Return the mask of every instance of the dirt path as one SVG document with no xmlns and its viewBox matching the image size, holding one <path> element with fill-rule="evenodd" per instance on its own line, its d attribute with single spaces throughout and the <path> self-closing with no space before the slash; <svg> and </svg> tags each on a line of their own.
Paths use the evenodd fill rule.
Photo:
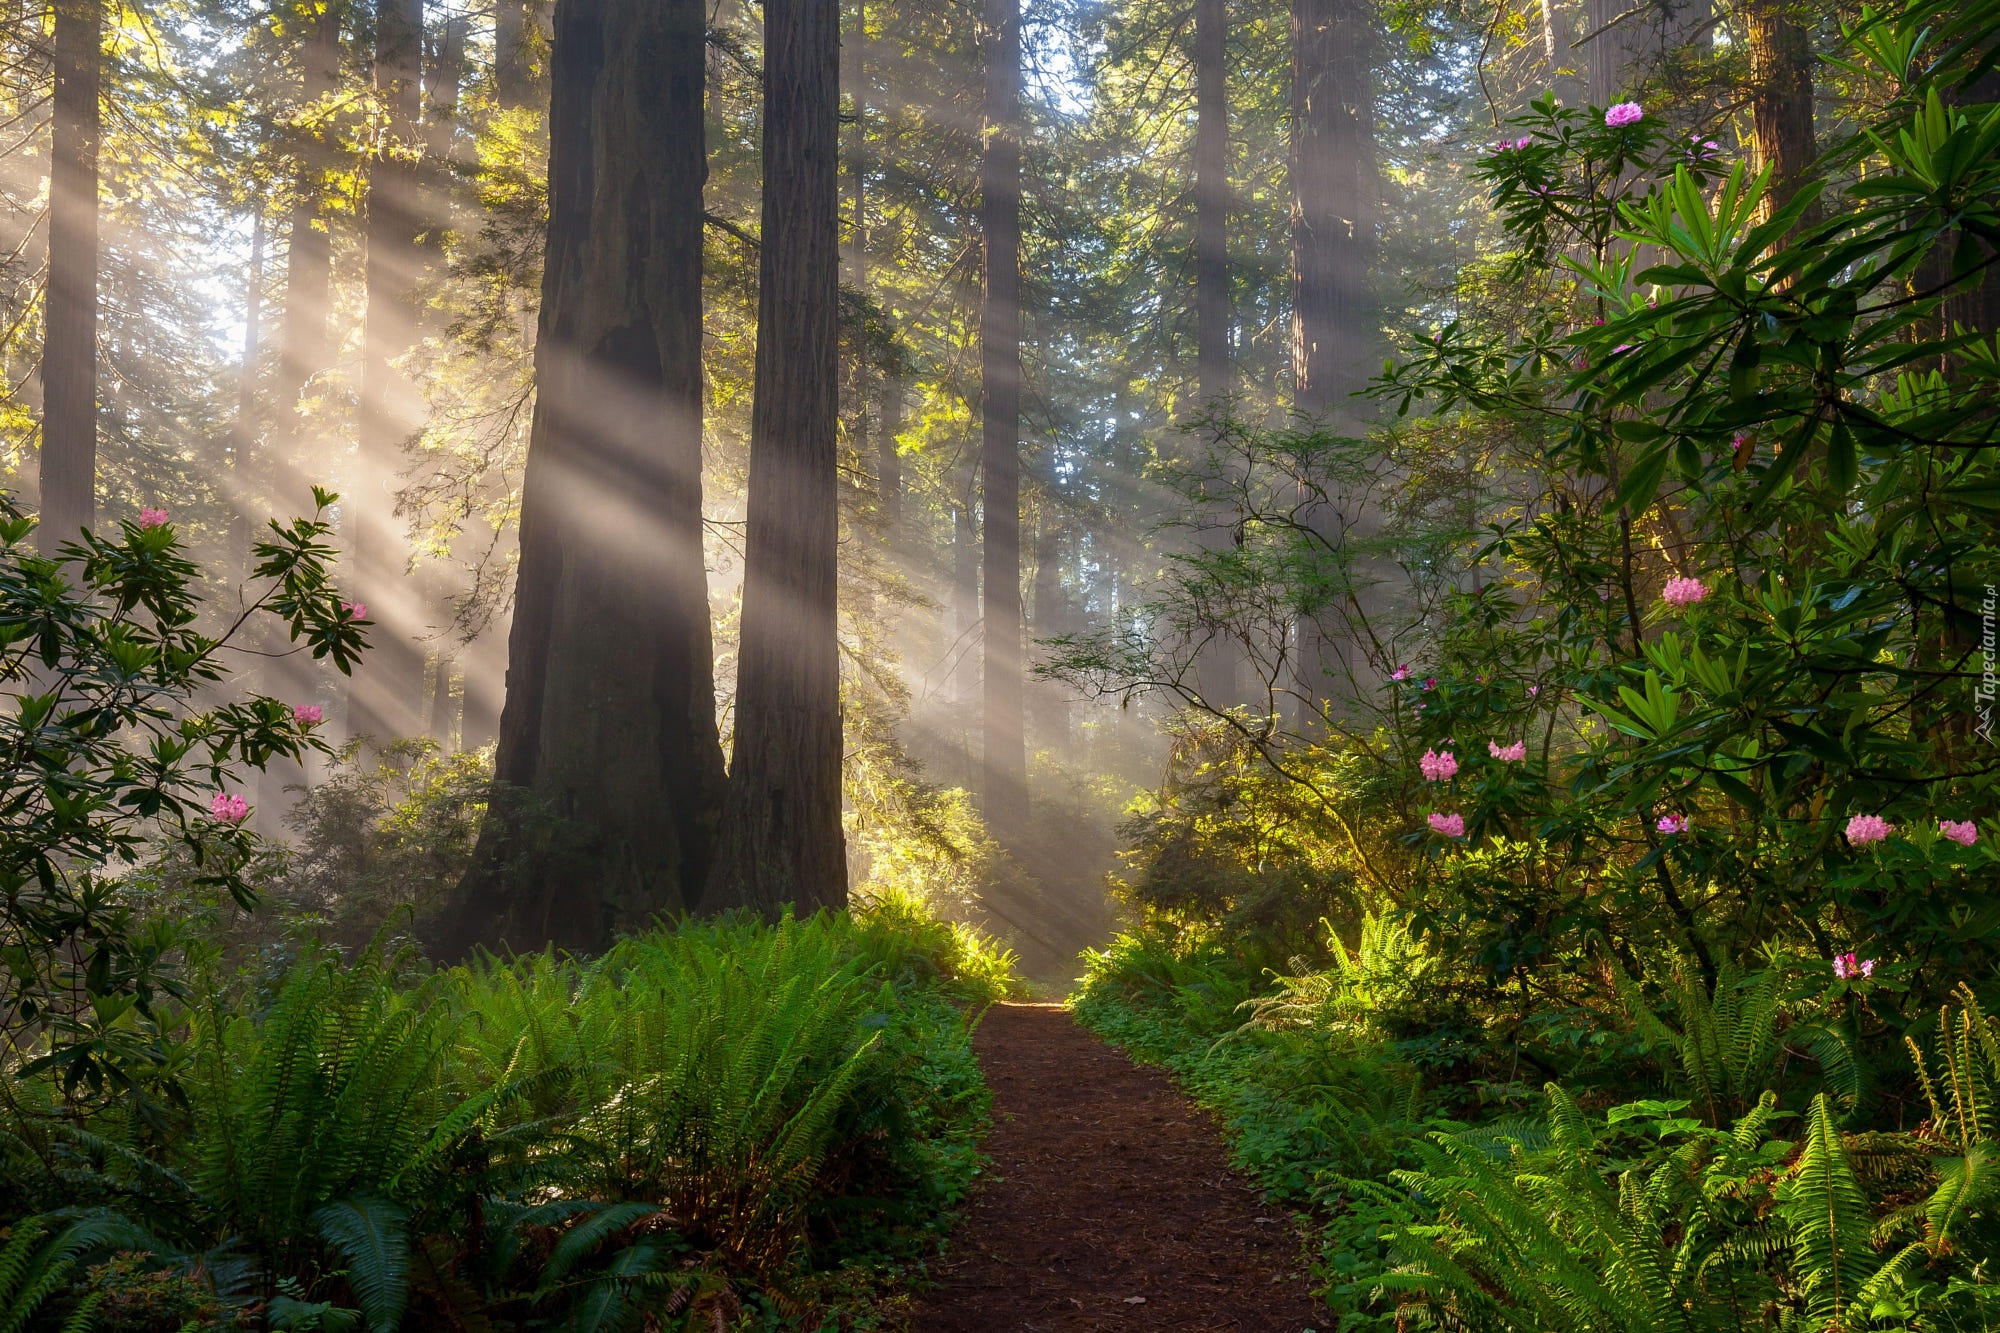
<svg viewBox="0 0 2000 1333">
<path fill-rule="evenodd" d="M 1262 1208 L 1257 1193 L 1229 1169 L 1216 1125 L 1155 1069 L 1142 1069 L 1077 1025 L 1066 1011 L 1054 1005 L 1000 1005 L 988 1012 L 974 1041 L 994 1096 L 994 1128 L 988 1144 L 994 1179 L 976 1196 L 938 1273 L 943 1286 L 916 1307 L 916 1333 L 1093 1333 L 1097 1330 L 1160 1329 L 1300 1333 L 1322 1318 L 1302 1276 L 1298 1241 L 1286 1215 Z"/>
</svg>

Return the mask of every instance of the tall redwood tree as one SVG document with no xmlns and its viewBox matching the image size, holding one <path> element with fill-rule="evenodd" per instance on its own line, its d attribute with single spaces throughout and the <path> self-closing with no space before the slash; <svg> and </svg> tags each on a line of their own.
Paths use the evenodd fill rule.
<svg viewBox="0 0 2000 1333">
<path fill-rule="evenodd" d="M 1023 692 L 1019 438 L 1021 382 L 1020 269 L 1021 128 L 1020 123 L 1021 41 L 1019 0 L 986 0 L 985 140 L 980 179 L 980 220 L 984 249 L 984 289 L 981 316 L 981 497 L 983 548 L 983 701 L 984 723 L 983 802 L 985 819 L 1003 838 L 1021 833 L 1028 817 Z"/>
<path fill-rule="evenodd" d="M 57 0 L 55 11 L 48 278 L 42 367 L 43 413 L 40 466 L 41 510 L 40 543 L 49 552 L 93 522 L 97 423 L 96 341 L 99 221 L 98 156 L 101 128 L 102 13 L 100 0 Z"/>
<path fill-rule="evenodd" d="M 599 949 L 617 932 L 696 905 L 709 870 L 723 789 L 701 518 L 701 250 L 706 166 L 703 121 L 705 11 L 699 0 L 564 0 L 557 12 L 552 65 L 550 224 L 536 352 L 537 395 L 522 502 L 521 552 L 496 768 L 498 791 L 474 864 L 439 932 L 442 949 L 456 954 L 477 943 Z"/>
<path fill-rule="evenodd" d="M 713 905 L 744 905 L 769 914 L 788 903 L 804 910 L 845 905 L 848 888 L 841 817 L 842 732 L 837 611 L 837 397 L 839 0 L 765 0 L 762 222 L 741 631 L 729 790 L 710 896 Z"/>
</svg>

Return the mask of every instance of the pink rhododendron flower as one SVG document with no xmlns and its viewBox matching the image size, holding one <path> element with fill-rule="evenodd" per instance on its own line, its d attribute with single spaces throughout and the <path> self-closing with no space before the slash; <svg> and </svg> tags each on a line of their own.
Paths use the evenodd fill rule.
<svg viewBox="0 0 2000 1333">
<path fill-rule="evenodd" d="M 1526 136 L 1522 136 L 1514 142 L 1513 147 L 1517 150 L 1524 149 L 1530 145 L 1531 141 L 1530 137 Z"/>
<path fill-rule="evenodd" d="M 359 620 L 366 617 L 367 608 L 365 603 L 357 602 L 348 602 L 342 601 L 340 605 L 341 609 L 349 613 L 353 619 Z"/>
<path fill-rule="evenodd" d="M 1426 677 L 1423 683 L 1423 688 L 1427 691 L 1433 690 L 1437 683 L 1436 678 L 1432 678 Z"/>
<path fill-rule="evenodd" d="M 139 519 L 139 526 L 143 529 L 151 529 L 163 526 L 169 521 L 169 512 L 165 509 L 142 507 Z"/>
<path fill-rule="evenodd" d="M 1448 780 L 1457 774 L 1459 766 L 1454 754 L 1447 750 L 1441 754 L 1427 749 L 1419 761 L 1419 766 L 1425 780 L 1434 782 Z"/>
<path fill-rule="evenodd" d="M 1662 590 L 1661 598 L 1670 605 L 1678 609 L 1693 605 L 1703 600 L 1709 591 L 1700 580 L 1692 578 L 1676 578 L 1669 581 Z"/>
<path fill-rule="evenodd" d="M 1973 846 L 1977 839 L 1977 829 L 1972 821 L 1952 821 L 1946 820 L 1939 823 L 1939 833 L 1944 837 L 1968 847 Z"/>
<path fill-rule="evenodd" d="M 229 823 L 240 823 L 247 815 L 249 811 L 248 803 L 242 795 L 218 792 L 211 798 L 210 813 L 215 819 Z"/>
<path fill-rule="evenodd" d="M 1538 697 L 1539 692 L 1539 685 L 1532 684 L 1527 687 L 1527 692 L 1530 698 Z"/>
<path fill-rule="evenodd" d="M 1859 960 L 1853 951 L 1836 957 L 1833 961 L 1833 970 L 1836 977 L 1845 980 L 1871 976 L 1877 961 L 1872 959 Z"/>
<path fill-rule="evenodd" d="M 1427 816 L 1427 823 L 1433 832 L 1451 838 L 1461 838 L 1466 833 L 1463 816 L 1457 813 L 1444 814 L 1433 813 Z"/>
<path fill-rule="evenodd" d="M 1663 815 L 1656 821 L 1656 828 L 1660 833 L 1668 835 L 1677 835 L 1686 831 L 1689 824 L 1688 816 L 1682 815 Z"/>
<path fill-rule="evenodd" d="M 1391 673 L 1391 680 L 1399 682 L 1408 679 L 1411 673 L 1408 664 L 1399 664 L 1395 670 Z"/>
<path fill-rule="evenodd" d="M 1526 756 L 1525 741 L 1517 741 L 1504 747 L 1493 741 L 1489 741 L 1489 753 L 1492 758 L 1504 762 L 1519 762 L 1524 760 Z"/>
<path fill-rule="evenodd" d="M 1617 129 L 1638 123 L 1643 117 L 1643 109 L 1638 102 L 1623 102 L 1611 106 L 1605 113 L 1605 123 L 1607 127 Z"/>
<path fill-rule="evenodd" d="M 301 726 L 310 726 L 318 724 L 323 721 L 323 710 L 321 706 L 315 705 L 300 705 L 293 708 L 295 723 Z"/>
<path fill-rule="evenodd" d="M 1850 819 L 1845 830 L 1848 840 L 1856 846 L 1863 846 L 1887 840 L 1894 828 L 1879 815 L 1856 815 Z"/>
</svg>

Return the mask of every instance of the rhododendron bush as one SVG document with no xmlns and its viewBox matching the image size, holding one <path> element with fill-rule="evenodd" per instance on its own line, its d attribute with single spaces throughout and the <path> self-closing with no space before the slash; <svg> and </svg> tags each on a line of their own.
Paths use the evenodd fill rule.
<svg viewBox="0 0 2000 1333">
<path fill-rule="evenodd" d="M 1451 319 L 1420 330 L 1366 393 L 1382 420 L 1356 439 L 1305 424 L 1276 431 L 1213 414 L 1163 478 L 1183 492 L 1190 536 L 1138 617 L 1108 633 L 1058 640 L 1049 673 L 1109 693 L 1162 697 L 1199 715 L 1233 760 L 1206 755 L 1209 788 L 1242 820 L 1310 806 L 1326 844 L 1312 897 L 1347 922 L 1390 910 L 1489 988 L 1521 986 L 1598 1033 L 1626 1025 L 1624 994 L 1663 995 L 1685 967 L 1712 989 L 1727 968 L 1782 953 L 1805 987 L 1861 996 L 1841 1021 L 1871 1043 L 1922 1022 L 1960 981 L 1986 982 L 2000 958 L 1998 748 L 1979 714 L 1981 599 L 2000 579 L 1994 520 L 2000 505 L 2000 347 L 1956 321 L 2000 238 L 2000 109 L 1970 100 L 1975 58 L 1916 19 L 1873 17 L 1850 37 L 1856 65 L 1878 89 L 1866 125 L 1796 192 L 1637 100 L 1592 110 L 1541 99 L 1463 165 L 1486 182 L 1505 248 L 1466 276 Z M 1229 692 L 1213 688 L 1219 656 L 1236 668 Z"/>
<path fill-rule="evenodd" d="M 287 644 L 349 671 L 363 650 L 365 621 L 336 596 L 326 511 L 338 497 L 315 490 L 316 515 L 269 526 L 240 599 L 225 612 L 204 609 L 196 593 L 201 571 L 185 556 L 167 511 L 150 507 L 84 532 L 49 558 L 34 549 L 35 523 L 0 496 L 0 676 L 10 705 L 0 715 L 0 1058 L 10 1067 L 53 1068 L 75 1097 L 131 1091 L 165 1052 L 153 1027 L 155 998 L 176 988 L 172 923 L 139 921 L 119 877 L 166 842 L 179 844 L 200 882 L 250 907 L 255 895 L 244 873 L 255 845 L 241 778 L 277 757 L 295 760 L 326 747 L 315 732 L 321 707 L 231 692 L 229 650 Z"/>
</svg>

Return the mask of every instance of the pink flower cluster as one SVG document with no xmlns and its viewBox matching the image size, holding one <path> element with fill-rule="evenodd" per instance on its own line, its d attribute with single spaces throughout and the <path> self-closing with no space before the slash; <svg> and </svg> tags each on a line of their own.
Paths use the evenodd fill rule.
<svg viewBox="0 0 2000 1333">
<path fill-rule="evenodd" d="M 1399 664 L 1391 674 L 1390 679 L 1394 681 L 1400 682 L 1408 679 L 1411 673 L 1410 667 L 1406 664 Z"/>
<path fill-rule="evenodd" d="M 1879 815 L 1856 815 L 1851 818 L 1845 830 L 1848 839 L 1854 846 L 1863 846 L 1885 841 L 1895 829 Z"/>
<path fill-rule="evenodd" d="M 1832 964 L 1834 973 L 1837 978 L 1845 980 L 1871 976 L 1876 964 L 1876 959 L 1858 960 L 1855 953 L 1849 952 L 1834 959 Z"/>
<path fill-rule="evenodd" d="M 300 726 L 305 727 L 316 725 L 323 721 L 324 712 L 321 706 L 315 705 L 299 705 L 294 708 L 293 712 L 295 723 Z"/>
<path fill-rule="evenodd" d="M 1492 758 L 1504 762 L 1519 762 L 1526 759 L 1525 741 L 1517 741 L 1504 747 L 1493 741 L 1489 741 L 1489 753 Z"/>
<path fill-rule="evenodd" d="M 348 602 L 342 601 L 340 605 L 341 609 L 346 612 L 355 620 L 365 619 L 367 612 L 366 603 L 356 602 Z"/>
<path fill-rule="evenodd" d="M 213 797 L 210 806 L 210 815 L 220 821 L 233 824 L 242 822 L 249 812 L 249 806 L 243 795 L 217 792 Z"/>
<path fill-rule="evenodd" d="M 1954 821 L 1944 820 L 1939 823 L 1939 835 L 1968 847 L 1974 845 L 1978 836 L 1975 824 L 1971 821 Z"/>
<path fill-rule="evenodd" d="M 1643 117 L 1643 109 L 1638 102 L 1623 102 L 1611 106 L 1605 113 L 1605 123 L 1608 128 L 1617 129 L 1638 123 Z"/>
<path fill-rule="evenodd" d="M 149 530 L 166 525 L 169 520 L 169 514 L 166 509 L 143 507 L 140 512 L 139 523 L 140 528 Z"/>
<path fill-rule="evenodd" d="M 1689 826 L 1689 818 L 1684 815 L 1669 815 L 1661 816 L 1656 822 L 1656 828 L 1660 833 L 1668 835 L 1677 835 L 1685 832 Z"/>
<path fill-rule="evenodd" d="M 1420 769 L 1425 780 L 1434 782 L 1450 780 L 1457 773 L 1459 766 L 1454 754 L 1448 750 L 1440 754 L 1428 748 L 1419 761 Z"/>
<path fill-rule="evenodd" d="M 1700 602 L 1708 595 L 1708 589 L 1699 579 L 1682 577 L 1669 580 L 1661 592 L 1662 600 L 1674 608 L 1682 609 Z"/>
<path fill-rule="evenodd" d="M 1427 816 L 1427 822 L 1432 831 L 1448 838 L 1462 838 L 1465 834 L 1464 817 L 1458 813 L 1443 814 L 1433 813 Z"/>
</svg>

